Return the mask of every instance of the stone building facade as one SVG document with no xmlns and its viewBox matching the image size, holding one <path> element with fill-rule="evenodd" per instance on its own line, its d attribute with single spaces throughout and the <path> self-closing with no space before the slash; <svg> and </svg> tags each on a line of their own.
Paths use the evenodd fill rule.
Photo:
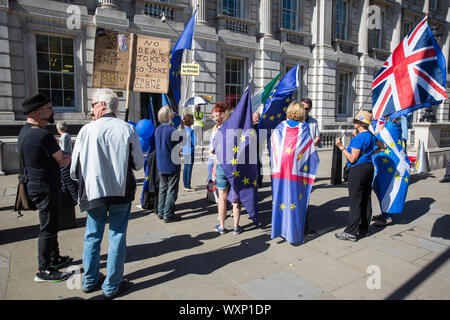
<svg viewBox="0 0 450 320">
<path fill-rule="evenodd" d="M 173 0 L 163 1 L 141 0 L 70 0 L 62 1 L 40 0 L 0 0 L 0 124 L 23 123 L 21 102 L 27 97 L 40 91 L 51 96 L 57 120 L 63 119 L 72 124 L 82 124 L 90 120 L 91 98 L 96 89 L 92 86 L 95 37 L 98 28 L 110 29 L 171 39 L 172 48 L 198 5 L 198 10 L 193 49 L 185 54 L 185 61 L 200 64 L 200 76 L 183 76 L 182 99 L 194 95 L 210 95 L 213 101 L 225 101 L 232 105 L 238 101 L 249 80 L 253 80 L 255 91 L 263 87 L 280 72 L 284 73 L 298 63 L 301 67 L 299 78 L 301 86 L 296 94 L 297 98 L 308 97 L 313 100 L 312 116 L 317 117 L 321 130 L 345 128 L 351 121 L 352 115 L 363 105 L 370 108 L 371 81 L 385 60 L 402 39 L 428 12 L 430 24 L 447 61 L 447 72 L 450 64 L 450 19 L 449 0 L 247 0 Z M 136 121 L 146 114 L 149 94 L 132 92 L 130 98 L 130 120 Z M 434 108 L 437 122 L 449 122 L 449 100 Z M 119 111 L 125 111 L 125 92 L 121 91 Z M 159 108 L 160 96 L 153 94 L 155 112 Z M 415 121 L 421 117 L 422 110 L 414 113 Z M 374 16 L 378 18 L 379 28 L 374 28 Z M 450 87 L 447 81 L 447 93 L 450 97 Z M 206 113 L 210 112 L 212 106 L 206 106 Z M 161 21 L 163 11 L 167 21 Z"/>
</svg>

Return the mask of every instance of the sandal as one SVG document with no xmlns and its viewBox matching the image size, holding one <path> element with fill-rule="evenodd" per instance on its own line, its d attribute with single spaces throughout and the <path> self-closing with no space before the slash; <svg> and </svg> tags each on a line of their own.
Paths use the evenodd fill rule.
<svg viewBox="0 0 450 320">
<path fill-rule="evenodd" d="M 381 220 L 376 220 L 374 224 L 375 226 L 379 227 L 386 226 L 392 223 L 392 219 L 379 219 Z"/>
</svg>

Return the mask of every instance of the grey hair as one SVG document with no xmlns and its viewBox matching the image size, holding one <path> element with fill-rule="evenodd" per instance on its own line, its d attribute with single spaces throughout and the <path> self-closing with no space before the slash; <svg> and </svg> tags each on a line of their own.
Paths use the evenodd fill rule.
<svg viewBox="0 0 450 320">
<path fill-rule="evenodd" d="M 115 92 L 112 90 L 108 88 L 101 88 L 103 89 L 98 89 L 95 93 L 93 97 L 94 100 L 95 98 L 97 102 L 105 102 L 106 104 L 106 108 L 109 112 L 116 113 L 117 113 L 118 109 L 118 105 L 119 103 L 118 98 Z"/>
<path fill-rule="evenodd" d="M 67 130 L 67 123 L 64 121 L 58 121 L 56 124 L 56 128 L 61 131 L 64 132 L 68 131 Z"/>
<path fill-rule="evenodd" d="M 166 106 L 162 108 L 158 111 L 158 121 L 161 123 L 168 123 L 172 120 L 171 119 L 172 112 L 169 107 Z"/>
</svg>

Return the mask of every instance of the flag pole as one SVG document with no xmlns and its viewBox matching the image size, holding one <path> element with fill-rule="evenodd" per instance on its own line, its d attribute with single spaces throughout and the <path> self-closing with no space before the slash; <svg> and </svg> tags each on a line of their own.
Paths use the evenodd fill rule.
<svg viewBox="0 0 450 320">
<path fill-rule="evenodd" d="M 128 122 L 129 111 L 130 95 L 132 85 L 132 81 L 133 77 L 132 76 L 134 71 L 133 66 L 134 59 L 133 59 L 135 48 L 134 50 L 135 38 L 135 34 L 131 32 L 130 39 L 131 37 L 130 46 L 130 53 L 129 57 L 128 74 L 127 84 L 126 95 L 126 101 L 125 118 L 124 122 Z"/>
</svg>

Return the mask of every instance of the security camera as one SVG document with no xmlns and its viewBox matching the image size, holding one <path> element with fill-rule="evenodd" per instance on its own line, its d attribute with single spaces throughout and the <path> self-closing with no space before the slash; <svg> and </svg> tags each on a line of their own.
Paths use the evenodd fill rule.
<svg viewBox="0 0 450 320">
<path fill-rule="evenodd" d="M 167 20 L 164 12 L 162 12 L 161 15 L 161 20 L 163 23 L 167 21 L 165 20 Z"/>
</svg>

